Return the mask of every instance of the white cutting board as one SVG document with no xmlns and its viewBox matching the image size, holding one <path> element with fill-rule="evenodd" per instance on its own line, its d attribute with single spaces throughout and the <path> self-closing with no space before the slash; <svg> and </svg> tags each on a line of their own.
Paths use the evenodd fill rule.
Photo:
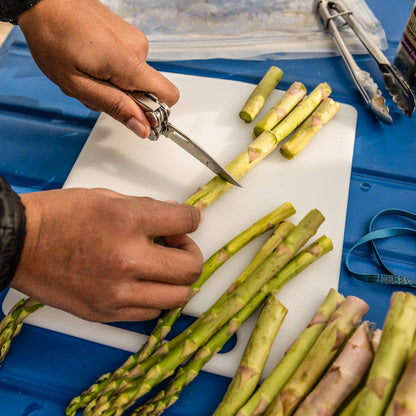
<svg viewBox="0 0 416 416">
<path fill-rule="evenodd" d="M 284 159 L 277 150 L 241 179 L 242 189 L 234 187 L 204 211 L 204 223 L 191 237 L 200 245 L 205 259 L 261 217 L 286 201 L 290 201 L 298 212 L 290 219 L 296 223 L 313 208 L 317 208 L 327 217 L 316 236 L 325 234 L 333 239 L 334 250 L 291 281 L 279 294 L 279 298 L 289 311 L 267 362 L 264 377 L 270 372 L 285 350 L 309 321 L 331 287 L 337 288 L 339 275 L 357 114 L 353 107 L 342 104 L 340 112 L 318 133 L 301 154 L 291 161 Z M 66 182 L 64 187 L 103 187 L 133 195 L 145 195 L 164 200 L 184 201 L 198 187 L 213 177 L 209 170 L 163 136 L 156 142 L 139 139 L 122 125 L 103 113 L 95 125 Z M 168 73 L 164 74 L 181 89 L 181 99 L 172 110 L 171 121 L 194 139 L 222 164 L 226 165 L 252 141 L 251 134 L 254 123 L 248 125 L 238 118 L 239 109 L 253 89 L 253 85 L 240 82 Z M 144 335 L 107 325 L 87 322 L 51 307 L 45 307 L 27 318 L 28 323 L 129 351 L 135 352 L 146 339 Z M 197 316 L 207 309 L 241 272 L 265 240 L 264 235 L 239 252 L 215 273 L 185 309 L 186 314 Z M 216 355 L 204 368 L 216 374 L 233 376 L 255 322 L 254 316 L 238 331 L 237 344 L 230 352 Z M 3 302 L 3 312 L 7 312 L 23 295 L 11 289 Z M 260 116 L 277 102 L 283 91 L 274 90 Z"/>
</svg>

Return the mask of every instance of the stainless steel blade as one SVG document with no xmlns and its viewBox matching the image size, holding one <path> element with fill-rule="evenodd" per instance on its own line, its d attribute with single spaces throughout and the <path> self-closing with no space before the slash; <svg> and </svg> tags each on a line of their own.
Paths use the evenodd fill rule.
<svg viewBox="0 0 416 416">
<path fill-rule="evenodd" d="M 171 124 L 171 123 L 167 123 L 167 129 L 162 134 L 166 136 L 193 156 L 206 166 L 212 171 L 220 177 L 233 185 L 240 187 L 242 187 L 235 178 L 212 157 L 203 149 L 199 145 L 193 141 L 185 134 Z"/>
</svg>

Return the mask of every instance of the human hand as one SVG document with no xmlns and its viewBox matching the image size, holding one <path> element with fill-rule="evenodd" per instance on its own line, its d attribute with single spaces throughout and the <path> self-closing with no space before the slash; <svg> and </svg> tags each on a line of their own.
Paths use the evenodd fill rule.
<svg viewBox="0 0 416 416">
<path fill-rule="evenodd" d="M 143 90 L 151 92 L 161 101 L 172 107 L 179 98 L 179 90 L 160 73 L 146 63 L 148 48 L 148 42 L 144 34 L 112 12 L 98 0 L 43 0 L 19 16 L 18 23 L 25 37 L 32 55 L 40 69 L 69 96 L 76 98 L 92 110 L 105 112 L 124 124 L 141 137 L 147 137 L 150 133 L 150 125 L 140 108 L 122 90 Z"/>
<path fill-rule="evenodd" d="M 190 294 L 190 284 L 197 280 L 202 270 L 202 255 L 198 247 L 186 234 L 196 230 L 200 221 L 199 210 L 188 205 L 163 202 L 148 198 L 126 196 L 109 190 L 75 188 L 71 189 L 47 191 L 20 195 L 26 211 L 27 233 L 21 259 L 11 286 L 43 303 L 69 312 L 84 319 L 103 322 L 152 319 L 159 315 L 160 310 L 183 306 Z M 153 239 L 164 235 L 165 246 L 155 244 Z"/>
</svg>

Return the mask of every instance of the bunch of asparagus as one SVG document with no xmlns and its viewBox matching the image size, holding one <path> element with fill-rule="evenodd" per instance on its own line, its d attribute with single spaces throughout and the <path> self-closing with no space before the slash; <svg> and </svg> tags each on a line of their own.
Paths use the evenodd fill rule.
<svg viewBox="0 0 416 416">
<path fill-rule="evenodd" d="M 296 131 L 280 148 L 280 152 L 286 159 L 292 159 L 299 154 L 316 134 L 340 109 L 340 104 L 328 97 L 332 91 L 327 83 L 321 83 L 305 99 L 306 87 L 300 82 L 294 82 L 281 98 L 260 121 L 258 121 L 253 130 L 253 136 L 258 137 L 268 132 L 276 133 L 278 144 L 292 132 Z M 247 100 L 239 114 L 242 119 L 248 123 L 252 122 L 266 103 L 267 98 L 283 77 L 283 72 L 278 68 L 273 66 L 267 72 Z"/>
<path fill-rule="evenodd" d="M 363 300 L 353 296 L 344 297 L 332 288 L 326 298 L 308 325 L 289 348 L 274 369 L 256 391 L 252 387 L 248 395 L 246 387 L 249 377 L 242 379 L 239 368 L 223 400 L 215 411 L 215 416 L 253 416 L 257 415 L 274 416 L 293 415 L 297 416 L 336 415 L 343 416 L 354 415 L 359 416 L 363 415 L 411 416 L 416 414 L 416 377 L 415 373 L 416 353 L 416 296 L 409 293 L 397 292 L 392 293 L 390 306 L 382 331 L 363 319 L 369 307 Z M 240 364 L 244 368 L 245 364 L 255 359 L 256 352 L 248 349 Z M 257 382 L 263 361 L 259 361 L 260 366 L 248 373 L 255 374 Z M 239 390 L 233 387 L 239 382 Z M 231 396 L 233 392 L 233 403 L 229 400 Z"/>
</svg>

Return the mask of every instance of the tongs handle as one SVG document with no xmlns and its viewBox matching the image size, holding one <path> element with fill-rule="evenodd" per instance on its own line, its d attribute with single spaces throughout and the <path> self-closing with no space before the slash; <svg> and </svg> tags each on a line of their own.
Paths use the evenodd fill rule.
<svg viewBox="0 0 416 416">
<path fill-rule="evenodd" d="M 386 87 L 393 99 L 403 111 L 406 114 L 410 117 L 413 113 L 415 108 L 415 97 L 409 85 L 394 67 L 383 53 L 375 44 L 369 36 L 365 32 L 358 23 L 353 14 L 344 15 L 344 18 L 354 32 L 374 59 L 383 75 Z M 343 5 L 339 5 L 340 9 L 344 9 Z"/>
</svg>

